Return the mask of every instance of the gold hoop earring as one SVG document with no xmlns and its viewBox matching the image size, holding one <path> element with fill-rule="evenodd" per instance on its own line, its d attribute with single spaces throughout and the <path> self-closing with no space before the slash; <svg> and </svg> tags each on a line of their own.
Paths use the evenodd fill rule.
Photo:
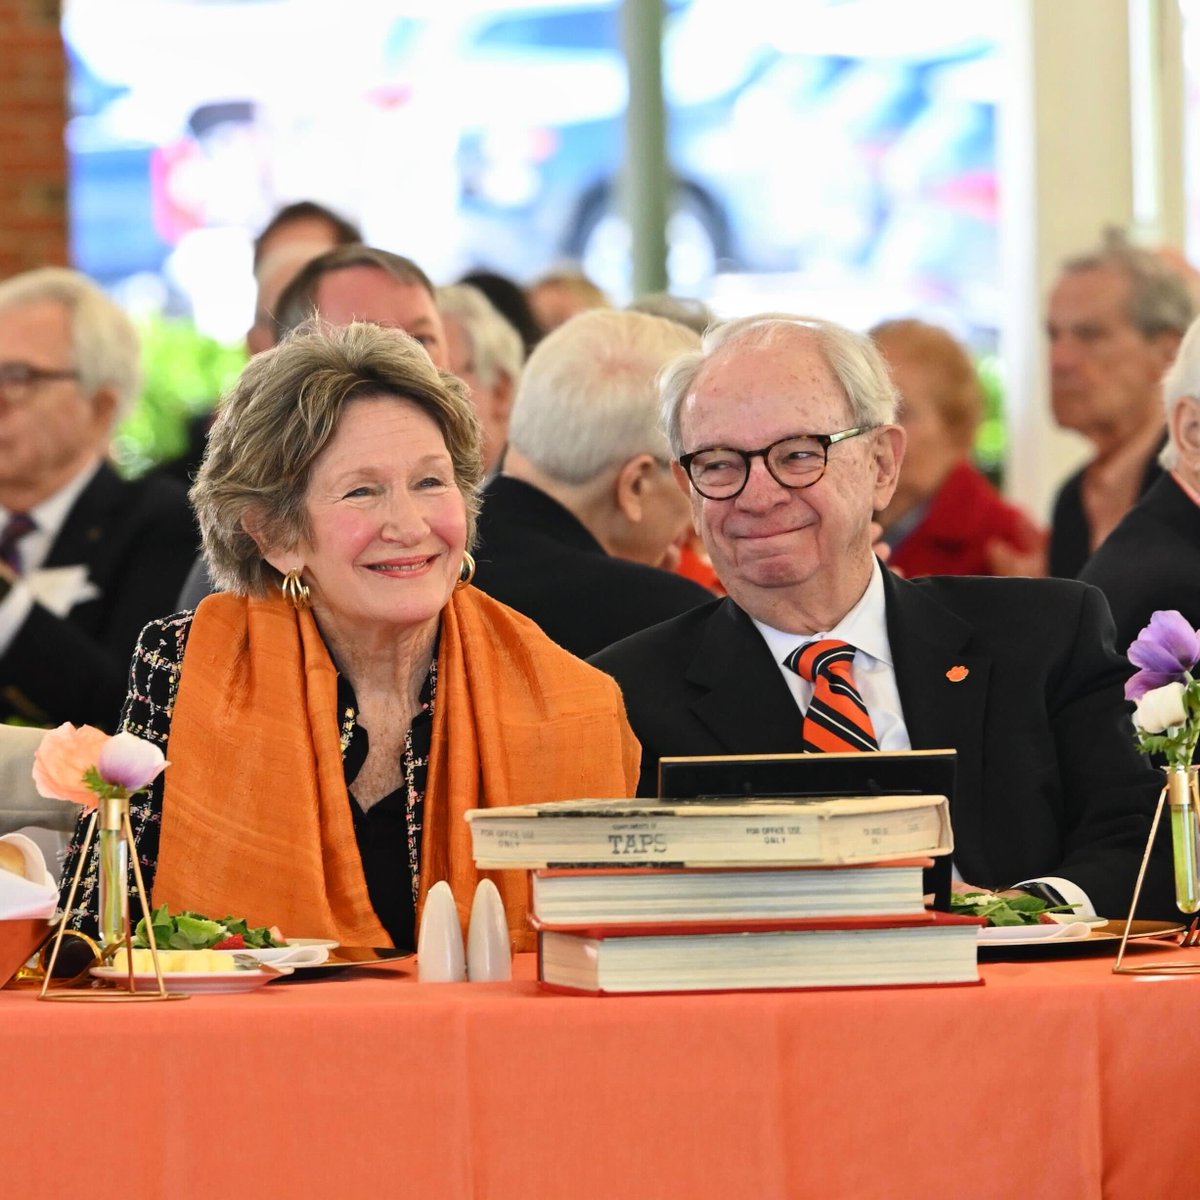
<svg viewBox="0 0 1200 1200">
<path fill-rule="evenodd" d="M 311 604 L 310 590 L 301 580 L 301 574 L 299 569 L 291 569 L 284 577 L 280 586 L 283 597 L 297 611 L 309 608 Z"/>
<path fill-rule="evenodd" d="M 462 564 L 460 568 L 459 578 L 455 586 L 456 590 L 469 586 L 474 577 L 476 570 L 476 564 L 472 555 L 468 552 L 464 552 Z"/>
</svg>

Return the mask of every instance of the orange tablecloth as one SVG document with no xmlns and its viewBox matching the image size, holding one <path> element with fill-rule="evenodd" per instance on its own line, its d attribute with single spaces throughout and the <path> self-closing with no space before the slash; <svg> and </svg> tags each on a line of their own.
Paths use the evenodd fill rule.
<svg viewBox="0 0 1200 1200">
<path fill-rule="evenodd" d="M 423 986 L 382 972 L 175 1003 L 116 1006 L 38 1003 L 32 992 L 0 991 L 0 1053 L 6 1092 L 0 1154 L 9 1195 L 35 1197 L 413 1196 L 438 1200 L 550 1196 L 580 1198 L 905 1197 L 1165 1198 L 1200 1194 L 1192 1137 L 1200 1064 L 1200 978 L 1113 978 L 1110 959 L 988 964 L 986 987 L 599 999 L 541 994 L 524 959 L 512 984 Z M 69 1152 L 54 1151 L 55 1128 L 64 1122 Z M 127 1138 L 126 1163 L 104 1130 Z"/>
</svg>

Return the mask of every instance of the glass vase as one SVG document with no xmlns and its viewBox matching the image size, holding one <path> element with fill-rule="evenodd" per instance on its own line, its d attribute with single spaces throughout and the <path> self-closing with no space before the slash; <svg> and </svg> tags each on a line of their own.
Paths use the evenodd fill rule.
<svg viewBox="0 0 1200 1200">
<path fill-rule="evenodd" d="M 127 797 L 100 798 L 98 809 L 98 917 L 99 939 L 102 951 L 108 953 L 124 943 L 129 929 L 128 847 L 126 835 L 129 801 Z"/>
<path fill-rule="evenodd" d="M 1196 766 L 1171 766 L 1166 768 L 1167 788 L 1170 817 L 1177 907 L 1185 914 L 1193 914 L 1200 910 L 1200 827 L 1198 820 L 1200 801 Z"/>
</svg>

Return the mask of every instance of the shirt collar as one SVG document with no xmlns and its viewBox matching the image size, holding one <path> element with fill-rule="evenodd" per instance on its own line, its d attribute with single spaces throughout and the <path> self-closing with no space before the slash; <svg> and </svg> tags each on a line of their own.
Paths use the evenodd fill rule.
<svg viewBox="0 0 1200 1200">
<path fill-rule="evenodd" d="M 890 668 L 893 664 L 887 628 L 886 599 L 881 565 L 875 558 L 870 580 L 864 593 L 848 613 L 829 631 L 801 635 L 776 629 L 752 618 L 753 622 L 762 635 L 777 662 L 782 662 L 798 645 L 826 638 L 835 638 L 854 646 L 856 651 Z"/>
</svg>

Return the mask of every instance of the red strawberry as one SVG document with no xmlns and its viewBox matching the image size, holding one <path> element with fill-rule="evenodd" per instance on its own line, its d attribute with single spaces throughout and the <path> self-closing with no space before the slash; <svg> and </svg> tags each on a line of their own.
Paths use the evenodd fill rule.
<svg viewBox="0 0 1200 1200">
<path fill-rule="evenodd" d="M 245 949 L 246 945 L 244 937 L 240 934 L 231 934 L 215 944 L 212 948 L 219 950 L 238 950 Z"/>
</svg>

